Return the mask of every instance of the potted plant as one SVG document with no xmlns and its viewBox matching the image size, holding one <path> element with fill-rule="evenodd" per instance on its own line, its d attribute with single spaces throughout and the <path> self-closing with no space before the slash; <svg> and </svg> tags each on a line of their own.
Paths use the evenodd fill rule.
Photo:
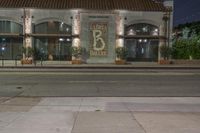
<svg viewBox="0 0 200 133">
<path fill-rule="evenodd" d="M 81 64 L 81 60 L 82 52 L 83 52 L 82 47 L 73 47 L 71 48 L 72 58 L 72 64 Z"/>
<path fill-rule="evenodd" d="M 116 58 L 115 63 L 118 64 L 125 64 L 126 62 L 127 52 L 126 48 L 122 47 L 118 47 L 115 49 L 116 53 Z"/>
<path fill-rule="evenodd" d="M 163 59 L 159 60 L 159 64 L 168 64 L 172 63 L 169 61 L 169 57 L 171 53 L 171 48 L 167 46 L 164 45 L 160 47 L 160 53 L 162 58 Z"/>
<path fill-rule="evenodd" d="M 33 60 L 33 56 L 34 50 L 32 47 L 22 47 L 23 59 L 21 61 L 22 64 L 32 64 Z"/>
</svg>

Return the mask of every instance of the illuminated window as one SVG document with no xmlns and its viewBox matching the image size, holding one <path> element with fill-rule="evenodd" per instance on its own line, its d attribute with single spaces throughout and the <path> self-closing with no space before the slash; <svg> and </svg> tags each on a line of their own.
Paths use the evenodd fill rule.
<svg viewBox="0 0 200 133">
<path fill-rule="evenodd" d="M 155 26 L 150 24 L 142 23 L 138 23 L 140 24 L 135 24 L 131 25 L 126 28 L 126 35 L 131 35 L 129 36 L 134 35 L 147 35 L 158 36 L 159 34 L 158 28 Z"/>
</svg>

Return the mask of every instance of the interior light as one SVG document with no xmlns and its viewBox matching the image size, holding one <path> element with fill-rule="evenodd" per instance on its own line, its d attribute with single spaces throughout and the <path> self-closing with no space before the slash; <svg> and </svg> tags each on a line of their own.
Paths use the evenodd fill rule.
<svg viewBox="0 0 200 133">
<path fill-rule="evenodd" d="M 145 44 L 147 41 L 147 39 L 144 39 Z"/>
<path fill-rule="evenodd" d="M 145 32 L 147 32 L 147 27 L 143 27 L 142 31 L 143 30 Z"/>
<path fill-rule="evenodd" d="M 3 52 L 5 49 L 5 47 L 0 48 L 2 49 Z"/>
<path fill-rule="evenodd" d="M 63 38 L 59 38 L 59 41 L 64 41 L 64 39 Z"/>
</svg>

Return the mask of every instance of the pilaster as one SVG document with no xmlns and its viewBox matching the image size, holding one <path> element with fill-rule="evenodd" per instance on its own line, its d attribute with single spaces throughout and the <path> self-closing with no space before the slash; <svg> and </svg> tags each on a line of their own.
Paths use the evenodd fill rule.
<svg viewBox="0 0 200 133">
<path fill-rule="evenodd" d="M 124 47 L 124 20 L 122 16 L 118 15 L 116 17 L 116 48 L 120 47 Z M 119 60 L 117 57 L 116 55 L 116 60 Z"/>
<path fill-rule="evenodd" d="M 31 21 L 32 23 L 32 17 L 30 13 L 30 10 L 28 9 L 24 9 L 24 18 L 23 16 L 24 20 L 24 42 L 25 40 L 24 45 L 26 47 L 32 47 L 32 37 L 31 39 L 30 35 L 32 32 L 32 26 Z"/>
<path fill-rule="evenodd" d="M 77 11 L 76 14 L 75 12 L 71 18 L 72 22 L 72 48 L 76 48 L 74 49 L 78 48 L 81 48 L 80 37 L 80 15 Z M 78 60 L 77 59 L 72 53 L 72 61 L 74 60 Z"/>
</svg>

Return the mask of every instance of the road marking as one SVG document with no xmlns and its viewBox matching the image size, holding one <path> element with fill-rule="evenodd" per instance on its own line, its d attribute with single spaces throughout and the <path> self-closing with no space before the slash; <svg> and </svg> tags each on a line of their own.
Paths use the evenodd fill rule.
<svg viewBox="0 0 200 133">
<path fill-rule="evenodd" d="M 19 76 L 28 75 L 40 75 L 42 76 L 51 75 L 49 76 L 54 75 L 75 75 L 79 76 L 86 75 L 90 76 L 95 75 L 102 75 L 107 76 L 112 75 L 110 76 L 115 75 L 123 76 L 128 75 L 144 75 L 149 76 L 147 75 L 152 76 L 156 75 L 163 76 L 191 76 L 198 75 L 199 77 L 200 73 L 197 73 L 193 72 L 195 73 L 187 72 L 188 73 L 180 72 L 157 72 L 159 73 L 152 72 L 154 73 L 149 72 L 145 73 L 141 72 L 117 72 L 113 73 L 107 72 L 98 72 L 100 73 L 92 72 L 0 72 L 0 76 L 7 75 L 21 75 Z"/>
</svg>

